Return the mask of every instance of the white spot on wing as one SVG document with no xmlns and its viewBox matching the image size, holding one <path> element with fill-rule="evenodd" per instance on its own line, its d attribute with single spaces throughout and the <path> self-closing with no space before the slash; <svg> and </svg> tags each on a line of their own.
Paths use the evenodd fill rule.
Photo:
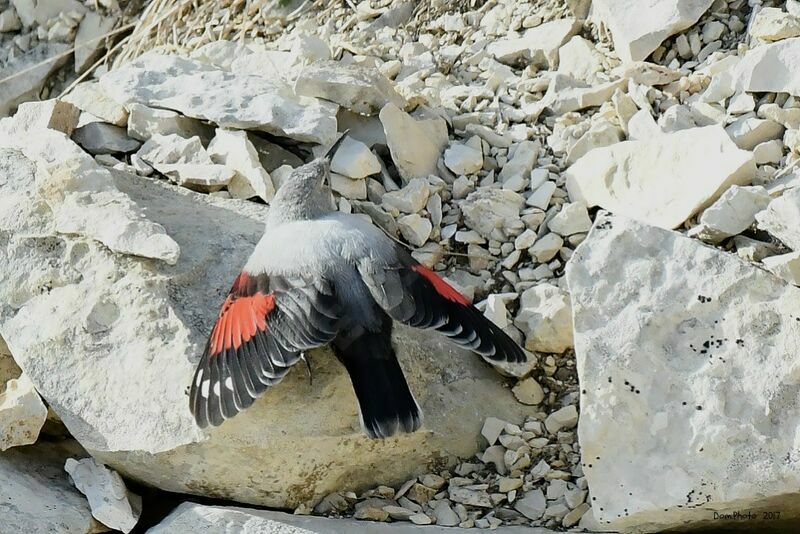
<svg viewBox="0 0 800 534">
<path fill-rule="evenodd" d="M 218 381 L 214 383 L 213 389 L 214 395 L 218 397 L 220 396 L 221 383 Z"/>
<path fill-rule="evenodd" d="M 208 398 L 209 394 L 209 392 L 210 380 L 206 380 L 202 382 L 201 390 L 201 394 L 203 398 Z"/>
<path fill-rule="evenodd" d="M 203 375 L 204 374 L 202 369 L 200 370 L 199 370 L 196 377 L 195 386 L 198 387 L 200 386 L 202 381 Z"/>
<path fill-rule="evenodd" d="M 233 391 L 233 386 L 232 377 L 227 377 L 224 384 L 227 389 L 231 391 Z"/>
</svg>

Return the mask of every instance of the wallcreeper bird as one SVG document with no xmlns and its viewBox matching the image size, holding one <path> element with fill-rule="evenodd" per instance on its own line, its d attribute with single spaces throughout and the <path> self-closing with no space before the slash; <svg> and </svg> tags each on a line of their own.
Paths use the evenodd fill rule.
<svg viewBox="0 0 800 534">
<path fill-rule="evenodd" d="M 437 330 L 460 345 L 494 361 L 525 362 L 525 353 L 508 335 L 482 315 L 466 298 L 383 234 L 381 230 L 357 216 L 333 211 L 330 189 L 326 183 L 330 172 L 330 161 L 344 134 L 325 156 L 296 169 L 282 185 L 270 205 L 265 232 L 225 300 L 196 371 L 190 390 L 190 408 L 199 427 L 216 426 L 250 406 L 267 388 L 279 382 L 306 351 L 329 344 L 349 374 L 359 404 L 362 427 L 370 438 L 386 438 L 399 431 L 412 432 L 420 427 L 423 417 L 404 377 L 390 340 L 393 320 L 418 328 Z"/>
</svg>

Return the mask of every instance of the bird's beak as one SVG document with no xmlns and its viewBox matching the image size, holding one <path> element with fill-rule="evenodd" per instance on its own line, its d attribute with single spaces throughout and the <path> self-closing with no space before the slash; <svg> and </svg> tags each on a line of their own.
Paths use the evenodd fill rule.
<svg viewBox="0 0 800 534">
<path fill-rule="evenodd" d="M 349 132 L 349 129 L 343 132 L 340 136 L 333 144 L 325 154 L 323 158 L 326 168 L 323 174 L 323 184 L 328 183 L 326 184 L 330 185 L 330 164 L 336 152 L 346 137 Z"/>
<path fill-rule="evenodd" d="M 323 157 L 329 161 L 331 161 L 339 147 L 344 140 L 347 136 L 350 130 L 345 130 L 341 135 L 334 143 L 326 153 Z"/>
</svg>

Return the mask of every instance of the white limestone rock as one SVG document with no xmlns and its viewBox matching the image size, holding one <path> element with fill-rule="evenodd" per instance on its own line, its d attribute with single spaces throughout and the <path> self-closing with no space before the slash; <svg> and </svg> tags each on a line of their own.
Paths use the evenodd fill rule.
<svg viewBox="0 0 800 534">
<path fill-rule="evenodd" d="M 354 179 L 361 179 L 381 172 L 381 163 L 376 155 L 371 151 L 367 145 L 359 141 L 348 136 L 342 143 L 334 155 L 331 162 L 331 169 L 332 171 Z"/>
<path fill-rule="evenodd" d="M 768 232 L 792 250 L 800 252 L 800 189 L 794 187 L 779 197 L 772 200 L 765 209 L 755 216 L 759 228 Z"/>
<path fill-rule="evenodd" d="M 675 233 L 624 218 L 600 215 L 589 237 L 576 250 L 566 269 L 574 316 L 577 368 L 582 390 L 579 438 L 583 459 L 592 458 L 583 468 L 592 492 L 592 509 L 597 519 L 611 529 L 629 532 L 654 532 L 676 527 L 693 529 L 705 524 L 722 529 L 739 522 L 712 518 L 751 509 L 756 517 L 748 528 L 761 528 L 762 511 L 781 508 L 789 520 L 796 520 L 796 488 L 800 481 L 793 459 L 800 399 L 795 392 L 800 363 L 793 354 L 799 340 L 800 293 L 785 282 L 731 255 Z"/>
<path fill-rule="evenodd" d="M 784 146 L 782 140 L 776 139 L 769 141 L 763 142 L 757 145 L 753 150 L 755 161 L 757 165 L 772 164 L 780 163 L 783 158 Z"/>
<path fill-rule="evenodd" d="M 486 298 L 486 307 L 484 311 L 484 316 L 502 329 L 507 328 L 509 324 L 506 303 L 507 295 L 491 294 Z M 512 294 L 515 299 L 517 294 Z"/>
<path fill-rule="evenodd" d="M 428 119 L 416 119 L 395 105 L 389 103 L 380 112 L 379 116 L 382 123 L 392 158 L 402 178 L 406 181 L 416 178 L 425 177 L 431 174 L 437 174 L 437 163 L 448 142 L 448 135 L 446 122 L 442 118 Z"/>
<path fill-rule="evenodd" d="M 118 254 L 80 235 L 56 235 L 51 211 L 36 195 L 32 166 L 19 156 L 3 154 L 5 183 L 0 184 L 0 232 L 9 239 L 0 250 L 0 302 L 13 304 L 0 307 L 0 333 L 15 358 L 70 431 L 96 460 L 132 479 L 169 491 L 200 494 L 267 506 L 291 508 L 316 501 L 333 491 L 359 490 L 379 483 L 394 485 L 478 452 L 480 427 L 489 415 L 513 421 L 523 420 L 524 411 L 491 367 L 438 334 L 396 327 L 394 342 L 412 391 L 426 416 L 422 431 L 374 442 L 361 433 L 356 402 L 348 375 L 329 350 L 311 351 L 312 383 L 300 365 L 247 410 L 218 428 L 200 431 L 189 412 L 185 392 L 228 288 L 262 234 L 266 206 L 195 194 L 170 184 L 123 173 L 104 173 L 101 177 L 147 210 L 148 219 L 160 223 L 181 246 L 181 261 L 174 265 Z"/>
<path fill-rule="evenodd" d="M 551 232 L 536 240 L 536 242 L 529 248 L 528 252 L 532 259 L 540 263 L 548 262 L 557 255 L 564 243 L 563 238 L 558 234 Z"/>
<path fill-rule="evenodd" d="M 212 165 L 213 161 L 203 145 L 199 137 L 184 138 L 176 134 L 170 134 L 164 135 L 156 134 L 143 144 L 137 153 L 140 158 L 151 165 L 185 163 L 205 164 Z"/>
<path fill-rule="evenodd" d="M 628 132 L 628 138 L 631 140 L 647 140 L 660 135 L 662 132 L 649 110 L 644 109 L 639 111 L 632 116 L 627 124 Z"/>
<path fill-rule="evenodd" d="M 748 31 L 751 36 L 766 41 L 778 41 L 784 39 L 796 37 L 800 37 L 800 18 L 786 12 L 779 8 L 764 7 L 756 13 L 750 25 Z"/>
<path fill-rule="evenodd" d="M 538 159 L 541 145 L 538 141 L 530 141 L 526 140 L 517 144 L 511 158 L 502 168 L 498 176 L 501 182 L 506 182 L 512 178 L 519 177 L 527 179 Z"/>
<path fill-rule="evenodd" d="M 800 36 L 757 47 L 750 49 L 731 71 L 730 76 L 732 92 L 763 92 L 788 93 L 800 97 Z"/>
<path fill-rule="evenodd" d="M 108 123 L 122 127 L 127 127 L 129 114 L 123 106 L 112 100 L 104 93 L 97 82 L 85 82 L 77 85 L 62 100 L 71 103 L 79 109 L 99 118 Z"/>
<path fill-rule="evenodd" d="M 119 530 L 127 534 L 133 529 L 138 521 L 141 511 L 141 498 L 137 495 L 129 492 L 120 475 L 92 458 L 77 460 L 69 457 L 64 464 L 64 469 L 69 475 L 75 487 L 87 497 L 93 517 L 111 529 Z"/>
<path fill-rule="evenodd" d="M 466 225 L 488 239 L 495 228 L 501 228 L 508 222 L 518 220 L 525 200 L 521 195 L 515 192 L 503 189 L 494 189 L 482 188 L 468 195 L 466 199 L 460 202 L 460 207 L 462 211 Z"/>
<path fill-rule="evenodd" d="M 187 139 L 197 136 L 203 139 L 212 137 L 214 130 L 199 121 L 169 110 L 152 108 L 136 103 L 131 103 L 126 106 L 129 113 L 127 121 L 128 135 L 132 138 L 142 141 L 147 141 L 157 135 L 167 135 L 174 134 Z"/>
<path fill-rule="evenodd" d="M 34 532 L 68 534 L 84 534 L 97 531 L 86 499 L 72 487 L 62 468 L 66 457 L 81 453 L 81 447 L 73 440 L 55 443 L 41 442 L 33 446 L 8 450 L 0 454 L 0 500 L 3 504 L 2 513 L 2 531 L 10 533 Z"/>
<path fill-rule="evenodd" d="M 486 52 L 502 63 L 513 65 L 521 61 L 543 67 L 554 69 L 558 66 L 558 49 L 574 35 L 579 32 L 581 25 L 576 19 L 568 18 L 545 23 L 525 31 L 521 37 L 495 40 L 489 43 Z"/>
<path fill-rule="evenodd" d="M 9 7 L 0 13 L 0 33 L 14 32 L 22 28 L 21 21 L 13 7 Z"/>
<path fill-rule="evenodd" d="M 218 128 L 214 138 L 208 146 L 207 152 L 214 163 L 223 165 L 235 171 L 235 175 L 230 180 L 227 186 L 232 198 L 246 199 L 257 196 L 267 202 L 271 201 L 275 194 L 275 189 L 270 176 L 261 165 L 257 151 L 245 132 L 240 130 L 229 130 Z"/>
<path fill-rule="evenodd" d="M 68 55 L 63 53 L 69 49 L 68 45 L 59 43 L 40 43 L 25 54 L 8 61 L 3 68 L 3 81 L 0 85 L 0 118 L 8 116 L 20 103 L 37 99 L 42 86 L 49 76 L 68 60 Z"/>
<path fill-rule="evenodd" d="M 635 218 L 665 228 L 675 228 L 701 209 L 710 204 L 732 185 L 747 185 L 755 176 L 755 165 L 752 153 L 738 148 L 720 125 L 683 130 L 648 140 L 623 142 L 609 147 L 595 149 L 566 170 L 568 192 L 573 201 L 584 200 L 589 207 L 600 206 L 615 213 Z"/>
<path fill-rule="evenodd" d="M 248 534 L 381 534 L 388 532 L 395 534 L 418 534 L 422 532 L 430 534 L 474 534 L 475 528 L 457 528 L 460 520 L 452 509 L 446 512 L 447 501 L 442 500 L 438 502 L 433 512 L 437 517 L 447 518 L 446 522 L 439 522 L 434 526 L 428 526 L 423 529 L 412 523 L 396 522 L 389 525 L 381 522 L 287 514 L 282 512 L 218 506 L 208 506 L 187 502 L 182 504 L 158 525 L 149 530 L 147 534 L 168 534 L 214 532 L 240 532 Z M 491 531 L 496 534 L 549 534 L 549 529 L 525 526 L 502 526 Z"/>
<path fill-rule="evenodd" d="M 596 17 L 610 29 L 613 38 L 615 51 L 623 61 L 633 61 L 644 60 L 667 38 L 695 24 L 713 3 L 713 0 L 595 0 L 592 4 Z"/>
<path fill-rule="evenodd" d="M 754 223 L 757 214 L 767 208 L 771 198 L 768 192 L 761 186 L 742 187 L 734 185 L 707 209 L 703 211 L 699 221 L 699 225 L 690 231 L 690 235 L 696 235 L 707 242 L 718 243 L 732 236 L 742 233 Z"/>
<path fill-rule="evenodd" d="M 235 170 L 226 165 L 212 164 L 180 163 L 160 163 L 153 166 L 176 184 L 197 191 L 207 193 L 219 191 L 230 184 L 238 174 Z M 234 189 L 237 193 L 242 194 L 241 189 Z"/>
<path fill-rule="evenodd" d="M 578 422 L 578 413 L 575 405 L 570 404 L 548 415 L 545 421 L 545 426 L 551 434 L 557 434 L 560 430 L 574 428 Z"/>
<path fill-rule="evenodd" d="M 523 292 L 520 298 L 520 310 L 513 323 L 526 334 L 525 348 L 530 351 L 553 353 L 561 353 L 573 347 L 573 336 L 570 299 L 568 293 L 556 286 L 544 283 L 533 287 Z"/>
<path fill-rule="evenodd" d="M 778 140 L 783 137 L 784 127 L 780 124 L 771 120 L 752 117 L 742 117 L 730 124 L 726 129 L 731 138 L 739 148 L 746 150 L 752 150 L 759 144 L 773 140 Z"/>
<path fill-rule="evenodd" d="M 527 518 L 533 520 L 540 519 L 544 513 L 547 506 L 547 502 L 541 489 L 535 489 L 525 493 L 521 498 L 516 500 L 514 504 L 514 509 L 521 513 Z"/>
<path fill-rule="evenodd" d="M 530 195 L 525 203 L 529 206 L 538 208 L 545 211 L 548 207 L 553 194 L 557 188 L 555 182 L 548 180 L 543 183 Z"/>
<path fill-rule="evenodd" d="M 537 103 L 538 109 L 542 110 L 546 108 L 559 115 L 592 107 L 597 107 L 610 100 L 616 91 L 623 88 L 627 85 L 627 80 L 617 80 L 594 85 L 589 85 L 562 74 L 557 74 L 552 77 L 546 93 L 541 102 Z"/>
<path fill-rule="evenodd" d="M 406 186 L 399 190 L 385 193 L 382 198 L 383 205 L 408 214 L 417 213 L 423 209 L 426 205 L 432 192 L 429 183 L 424 178 L 417 178 L 411 180 Z"/>
<path fill-rule="evenodd" d="M 426 243 L 430 236 L 433 228 L 430 220 L 415 213 L 400 217 L 397 221 L 398 228 L 405 239 L 411 244 L 415 246 L 420 247 Z"/>
<path fill-rule="evenodd" d="M 23 373 L 17 378 L 9 380 L 5 385 L 5 391 L 0 394 L 0 451 L 4 451 L 10 448 L 35 443 L 47 417 L 47 409 L 28 376 Z"/>
<path fill-rule="evenodd" d="M 604 120 L 598 120 L 591 125 L 588 131 L 581 136 L 569 149 L 567 153 L 567 162 L 571 164 L 577 161 L 587 153 L 596 148 L 610 146 L 621 141 L 623 137 L 623 131 L 616 125 L 610 121 Z"/>
<path fill-rule="evenodd" d="M 790 283 L 796 286 L 800 286 L 800 252 L 794 252 L 790 253 L 767 257 L 762 260 L 763 265 L 770 271 L 777 276 Z"/>
<path fill-rule="evenodd" d="M 302 141 L 324 144 L 331 144 L 336 136 L 336 105 L 310 97 L 294 95 L 286 84 L 277 78 L 269 79 L 258 76 L 231 73 L 202 62 L 173 55 L 163 55 L 151 52 L 102 76 L 100 80 L 101 87 L 112 99 L 126 106 L 136 103 L 151 107 L 171 109 L 189 117 L 211 121 L 224 128 L 257 130 Z"/>
<path fill-rule="evenodd" d="M 36 203 L 36 210 L 50 210 L 55 231 L 66 236 L 72 234 L 100 242 L 114 252 L 162 260 L 169 264 L 176 264 L 180 254 L 180 247 L 166 232 L 163 226 L 151 221 L 136 203 L 114 185 L 109 171 L 96 163 L 94 159 L 60 132 L 47 129 L 19 133 L 13 120 L 0 125 L 0 166 L 6 174 L 5 189 L 10 192 L 8 198 L 0 198 L 0 203 L 6 203 L 6 208 L 0 210 L 0 216 L 7 213 L 7 223 L 13 227 L 28 207 L 12 200 L 11 191 L 18 191 L 25 187 L 27 182 L 35 182 L 40 201 Z"/>
<path fill-rule="evenodd" d="M 56 130 L 69 136 L 74 132 L 79 120 L 80 110 L 70 103 L 56 99 L 21 103 L 12 121 L 8 121 L 8 136 L 25 135 L 36 130 L 47 129 Z"/>
<path fill-rule="evenodd" d="M 584 202 L 579 201 L 577 202 L 563 204 L 561 209 L 548 223 L 548 228 L 552 231 L 564 237 L 579 233 L 584 233 L 589 231 L 592 224 L 588 214 L 587 206 Z"/>
<path fill-rule="evenodd" d="M 476 173 L 482 169 L 484 160 L 482 151 L 474 148 L 465 144 L 453 142 L 444 152 L 444 161 L 447 168 L 457 175 L 468 175 Z"/>
<path fill-rule="evenodd" d="M 366 200 L 368 196 L 366 180 L 362 179 L 354 179 L 335 173 L 331 173 L 330 185 L 332 190 L 347 199 L 354 200 Z"/>
<path fill-rule="evenodd" d="M 94 11 L 88 11 L 81 20 L 75 37 L 74 44 L 75 48 L 74 55 L 74 64 L 75 72 L 79 74 L 82 73 L 92 65 L 98 58 L 101 52 L 105 47 L 105 40 L 104 36 L 110 32 L 114 27 L 118 19 L 115 15 L 105 17 Z"/>
<path fill-rule="evenodd" d="M 682 77 L 681 72 L 661 65 L 645 61 L 624 62 L 612 70 L 612 76 L 618 78 L 627 79 L 636 84 L 650 86 L 660 86 L 669 84 L 678 80 Z"/>
<path fill-rule="evenodd" d="M 73 12 L 81 15 L 87 11 L 86 7 L 76 0 L 41 0 L 37 1 L 29 0 L 11 0 L 11 4 L 15 7 L 18 15 L 25 26 L 31 26 L 35 24 L 46 26 L 49 21 L 54 18 L 58 18 L 63 13 L 68 13 Z"/>
<path fill-rule="evenodd" d="M 294 84 L 297 94 L 332 101 L 353 112 L 368 115 L 376 114 L 386 105 L 390 103 L 401 109 L 405 107 L 405 99 L 396 92 L 391 82 L 376 69 L 356 64 L 347 65 L 336 61 L 319 61 L 302 69 Z"/>
<path fill-rule="evenodd" d="M 603 56 L 594 46 L 594 44 L 578 35 L 575 35 L 565 44 L 559 50 L 559 57 L 558 72 L 578 80 L 589 82 L 593 81 L 596 74 L 603 70 Z"/>
</svg>

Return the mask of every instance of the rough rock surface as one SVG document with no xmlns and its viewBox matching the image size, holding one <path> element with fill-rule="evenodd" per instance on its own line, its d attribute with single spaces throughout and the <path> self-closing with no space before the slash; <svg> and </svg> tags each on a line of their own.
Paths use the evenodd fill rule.
<svg viewBox="0 0 800 534">
<path fill-rule="evenodd" d="M 757 47 L 747 52 L 735 68 L 731 75 L 734 82 L 734 87 L 740 91 L 759 92 L 782 92 L 800 96 L 800 36 L 763 46 Z"/>
<path fill-rule="evenodd" d="M 139 496 L 128 492 L 124 482 L 119 474 L 109 469 L 92 458 L 77 460 L 73 458 L 68 458 L 65 463 L 64 468 L 77 489 L 87 497 L 93 516 L 107 527 L 127 533 L 131 531 L 137 523 L 141 509 L 141 500 Z"/>
<path fill-rule="evenodd" d="M 62 467 L 66 457 L 81 452 L 75 441 L 58 444 L 42 443 L 32 446 L 17 448 L 0 453 L 0 515 L 2 519 L 0 531 L 11 533 L 34 532 L 54 532 L 66 534 L 85 534 L 90 531 L 93 521 L 86 499 L 72 487 Z"/>
<path fill-rule="evenodd" d="M 589 206 L 600 206 L 617 214 L 629 216 L 665 228 L 675 228 L 699 210 L 714 201 L 731 185 L 748 185 L 755 175 L 755 164 L 751 152 L 737 148 L 723 129 L 717 126 L 684 130 L 644 141 L 629 141 L 593 150 L 567 170 L 567 188 L 572 200 L 585 200 Z"/>
<path fill-rule="evenodd" d="M 427 466 L 447 464 L 450 455 L 469 456 L 477 449 L 476 437 L 485 416 L 498 414 L 519 418 L 524 411 L 491 369 L 478 358 L 455 349 L 443 338 L 398 329 L 400 358 L 412 388 L 427 417 L 424 431 L 376 443 L 362 436 L 350 381 L 331 353 L 312 353 L 313 385 L 300 367 L 246 412 L 222 427 L 203 434 L 193 424 L 184 391 L 227 287 L 261 235 L 265 210 L 256 204 L 218 201 L 146 179 L 114 174 L 112 182 L 135 201 L 148 207 L 148 218 L 159 222 L 182 247 L 181 260 L 174 266 L 113 253 L 92 241 L 52 234 L 53 218 L 43 203 L 34 204 L 12 221 L 4 221 L 0 233 L 26 226 L 28 231 L 15 234 L 2 259 L 4 265 L 17 265 L 0 280 L 0 293 L 9 305 L 0 309 L 0 331 L 14 356 L 70 430 L 95 458 L 128 476 L 168 490 L 220 496 L 246 502 L 285 507 L 316 500 L 331 491 L 402 480 Z M 0 198 L 21 205 L 32 193 L 32 178 L 0 185 Z M 20 156 L 6 153 L 18 165 L 26 165 Z M 443 384 L 438 370 L 447 369 L 448 381 Z M 40 288 L 46 282 L 51 289 L 43 295 Z M 53 319 L 42 325 L 42 314 Z M 358 464 L 348 460 L 358 454 Z"/>
<path fill-rule="evenodd" d="M 284 513 L 237 508 L 207 506 L 191 503 L 184 503 L 158 525 L 148 530 L 148 534 L 168 534 L 188 532 L 201 533 L 219 532 L 224 529 L 247 534 L 273 533 L 278 534 L 410 534 L 424 533 L 429 534 L 466 534 L 475 532 L 475 529 L 450 528 L 431 526 L 423 529 L 408 523 L 399 523 L 391 524 L 343 519 L 332 519 L 292 515 Z M 492 531 L 497 534 L 547 534 L 553 531 L 543 528 L 521 527 L 502 527 Z"/>
<path fill-rule="evenodd" d="M 17 378 L 10 380 L 4 384 L 5 390 L 0 392 L 0 451 L 4 451 L 10 448 L 35 443 L 44 424 L 47 416 L 47 409 L 29 378 L 24 373 Z"/>
<path fill-rule="evenodd" d="M 96 240 L 117 252 L 158 259 L 174 265 L 181 253 L 177 243 L 169 237 L 162 226 L 147 219 L 139 206 L 115 187 L 108 171 L 100 166 L 62 133 L 51 130 L 21 131 L 15 128 L 15 120 L 9 119 L 0 123 L 0 147 L 14 148 L 24 153 L 24 157 L 4 149 L 0 158 L 0 169 L 7 180 L 5 187 L 21 193 L 32 181 L 35 173 L 39 195 L 33 203 L 13 202 L 10 193 L 6 198 L 0 197 L 0 204 L 7 206 L 6 211 L 0 210 L 0 219 L 8 231 L 13 232 L 25 227 L 24 217 L 30 212 L 52 212 L 52 217 L 47 223 L 59 233 L 82 235 Z"/>
<path fill-rule="evenodd" d="M 575 345 L 582 390 L 579 436 L 596 519 L 616 530 L 653 532 L 688 522 L 712 521 L 712 510 L 724 515 L 740 510 L 782 509 L 785 516 L 798 517 L 796 431 L 798 420 L 798 360 L 793 356 L 800 337 L 798 291 L 781 280 L 734 257 L 674 233 L 621 217 L 599 216 L 589 237 L 575 252 L 567 270 L 575 323 Z"/>
<path fill-rule="evenodd" d="M 614 40 L 615 49 L 622 61 L 636 61 L 645 59 L 668 37 L 694 24 L 712 4 L 715 0 L 595 0 L 593 4 L 596 14 L 610 29 Z"/>
<path fill-rule="evenodd" d="M 296 81 L 295 89 L 297 94 L 330 100 L 356 113 L 368 115 L 378 113 L 386 104 L 391 103 L 401 108 L 405 107 L 405 101 L 395 90 L 389 81 L 377 69 L 356 65 L 343 65 L 339 62 L 330 61 L 316 63 L 302 70 Z"/>
<path fill-rule="evenodd" d="M 37 94 L 45 80 L 49 77 L 51 73 L 65 63 L 69 57 L 63 54 L 69 47 L 63 44 L 57 43 L 47 44 L 43 43 L 38 45 L 23 56 L 7 64 L 1 73 L 3 81 L 0 85 L 0 118 L 7 116 L 21 103 L 30 100 Z"/>
<path fill-rule="evenodd" d="M 393 104 L 389 103 L 380 112 L 380 119 L 383 126 L 392 158 L 404 180 L 408 180 L 437 173 L 437 162 L 447 144 L 447 126 L 444 120 L 440 118 L 432 119 L 416 119 Z"/>
<path fill-rule="evenodd" d="M 298 140 L 325 144 L 334 141 L 336 130 L 336 105 L 323 102 L 313 97 L 296 96 L 279 79 L 231 73 L 201 62 L 176 56 L 167 56 L 150 53 L 119 69 L 109 72 L 100 79 L 101 85 L 111 98 L 122 104 L 138 103 L 150 107 L 157 107 L 178 111 L 189 117 L 209 120 L 224 128 L 244 128 L 264 131 L 275 135 L 291 137 Z"/>
</svg>

